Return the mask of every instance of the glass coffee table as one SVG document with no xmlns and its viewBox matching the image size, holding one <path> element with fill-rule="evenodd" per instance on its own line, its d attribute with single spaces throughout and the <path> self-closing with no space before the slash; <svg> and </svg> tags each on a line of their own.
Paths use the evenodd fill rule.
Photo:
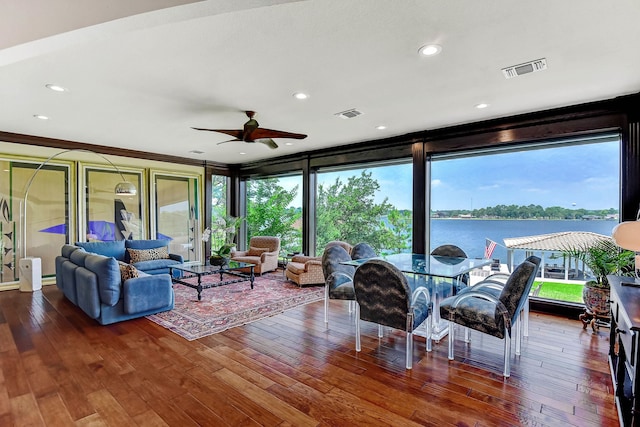
<svg viewBox="0 0 640 427">
<path fill-rule="evenodd" d="M 230 260 L 227 264 L 220 266 L 210 265 L 209 263 L 203 264 L 184 264 L 174 265 L 170 267 L 170 273 L 173 283 L 177 283 L 197 290 L 198 294 L 198 300 L 201 300 L 201 294 L 202 290 L 241 282 L 249 280 L 252 290 L 255 278 L 254 271 L 254 264 L 234 261 Z M 219 274 L 220 281 L 202 284 L 202 276 Z M 176 279 L 173 275 L 173 270 L 177 270 L 187 275 Z M 197 284 L 187 282 L 182 279 L 197 277 Z M 230 275 L 238 277 L 237 279 L 222 280 L 224 274 Z M 240 271 L 249 268 L 249 274 Z"/>
</svg>

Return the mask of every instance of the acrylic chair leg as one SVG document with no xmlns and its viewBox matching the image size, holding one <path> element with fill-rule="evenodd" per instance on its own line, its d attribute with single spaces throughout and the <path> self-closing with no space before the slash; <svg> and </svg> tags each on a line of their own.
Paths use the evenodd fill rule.
<svg viewBox="0 0 640 427">
<path fill-rule="evenodd" d="M 426 335 L 426 351 L 431 353 L 432 349 L 432 322 L 433 316 L 430 315 L 425 323 Z"/>
<path fill-rule="evenodd" d="M 348 306 L 348 310 L 349 314 L 353 313 L 355 310 L 355 301 L 351 300 L 350 299 Z"/>
<path fill-rule="evenodd" d="M 527 299 L 524 306 L 522 316 L 523 314 L 523 321 L 524 325 L 523 330 L 523 336 L 528 337 L 529 335 L 529 313 L 530 309 L 529 304 L 529 298 L 527 298 Z"/>
<path fill-rule="evenodd" d="M 450 321 L 449 325 L 448 342 L 448 359 L 450 360 L 454 360 L 454 323 Z"/>
<path fill-rule="evenodd" d="M 382 338 L 383 336 L 383 326 L 380 324 L 378 324 L 378 338 Z"/>
<path fill-rule="evenodd" d="M 360 327 L 359 310 L 359 305 L 356 304 L 355 310 L 356 312 L 356 320 L 355 318 L 356 326 L 356 351 L 359 352 L 361 351 Z"/>
<path fill-rule="evenodd" d="M 470 343 L 470 328 L 466 327 L 464 327 L 464 342 L 466 343 Z"/>
<path fill-rule="evenodd" d="M 504 350 L 504 369 L 503 376 L 507 378 L 510 376 L 510 357 L 511 343 L 511 339 L 508 332 L 505 327 Z"/>
<path fill-rule="evenodd" d="M 516 341 L 515 346 L 515 354 L 520 356 L 521 352 L 522 332 L 522 320 L 519 316 L 516 320 L 515 329 L 515 341 Z"/>
<path fill-rule="evenodd" d="M 324 318 L 325 324 L 329 325 L 328 324 L 328 314 L 329 294 L 329 289 L 328 285 L 325 285 L 325 290 L 324 309 Z"/>
<path fill-rule="evenodd" d="M 411 332 L 407 332 L 406 335 L 406 369 L 412 369 L 413 351 L 413 337 Z"/>
</svg>

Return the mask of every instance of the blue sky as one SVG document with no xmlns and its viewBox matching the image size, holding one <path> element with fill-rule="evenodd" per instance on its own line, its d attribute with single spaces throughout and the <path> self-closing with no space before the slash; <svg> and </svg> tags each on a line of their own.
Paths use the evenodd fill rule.
<svg viewBox="0 0 640 427">
<path fill-rule="evenodd" d="M 502 204 L 556 206 L 567 208 L 600 209 L 619 208 L 619 142 L 605 142 L 480 156 L 436 161 L 432 162 L 432 210 L 474 209 Z M 387 196 L 389 202 L 401 209 L 412 209 L 411 164 L 386 167 L 367 168 L 380 185 L 380 190 L 376 197 L 379 202 Z M 319 184 L 332 182 L 340 175 L 344 183 L 353 170 L 319 174 Z M 287 188 L 301 181 L 300 177 L 282 178 L 280 183 Z M 291 205 L 301 206 L 300 196 Z"/>
</svg>

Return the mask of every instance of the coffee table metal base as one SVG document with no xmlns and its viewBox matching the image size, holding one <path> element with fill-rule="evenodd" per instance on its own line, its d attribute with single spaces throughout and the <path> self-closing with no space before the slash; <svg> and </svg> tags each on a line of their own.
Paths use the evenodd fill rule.
<svg viewBox="0 0 640 427">
<path fill-rule="evenodd" d="M 242 273 L 238 271 L 223 269 L 225 268 L 215 269 L 206 269 L 199 271 L 195 271 L 191 269 L 176 267 L 171 267 L 171 270 L 176 269 L 191 275 L 183 278 L 175 278 L 173 275 L 173 271 L 170 271 L 173 283 L 177 283 L 191 288 L 197 290 L 197 297 L 200 302 L 201 298 L 201 294 L 204 289 L 207 289 L 241 282 L 250 281 L 250 286 L 253 290 L 255 277 L 254 270 L 254 265 L 248 265 L 245 267 L 251 269 L 249 274 Z M 219 274 L 220 278 L 220 282 L 202 283 L 202 276 Z M 239 279 L 223 280 L 223 275 L 225 274 L 231 275 L 239 277 Z M 192 278 L 197 276 L 197 284 L 190 283 L 183 280 L 182 279 Z"/>
</svg>

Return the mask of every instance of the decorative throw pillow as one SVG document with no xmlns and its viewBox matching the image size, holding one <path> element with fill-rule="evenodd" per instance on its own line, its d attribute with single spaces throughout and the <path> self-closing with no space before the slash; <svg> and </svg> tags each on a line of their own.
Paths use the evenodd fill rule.
<svg viewBox="0 0 640 427">
<path fill-rule="evenodd" d="M 121 280 L 123 282 L 131 278 L 134 278 L 139 277 L 139 272 L 133 265 L 118 261 L 119 266 L 120 270 Z"/>
<path fill-rule="evenodd" d="M 163 259 L 169 259 L 168 246 L 164 246 L 159 248 L 149 249 L 133 249 L 127 248 L 129 255 L 131 263 L 135 263 L 143 261 Z"/>
<path fill-rule="evenodd" d="M 250 247 L 248 253 L 247 251 L 247 256 L 260 256 L 265 252 L 269 252 L 269 248 L 262 248 Z"/>
</svg>

